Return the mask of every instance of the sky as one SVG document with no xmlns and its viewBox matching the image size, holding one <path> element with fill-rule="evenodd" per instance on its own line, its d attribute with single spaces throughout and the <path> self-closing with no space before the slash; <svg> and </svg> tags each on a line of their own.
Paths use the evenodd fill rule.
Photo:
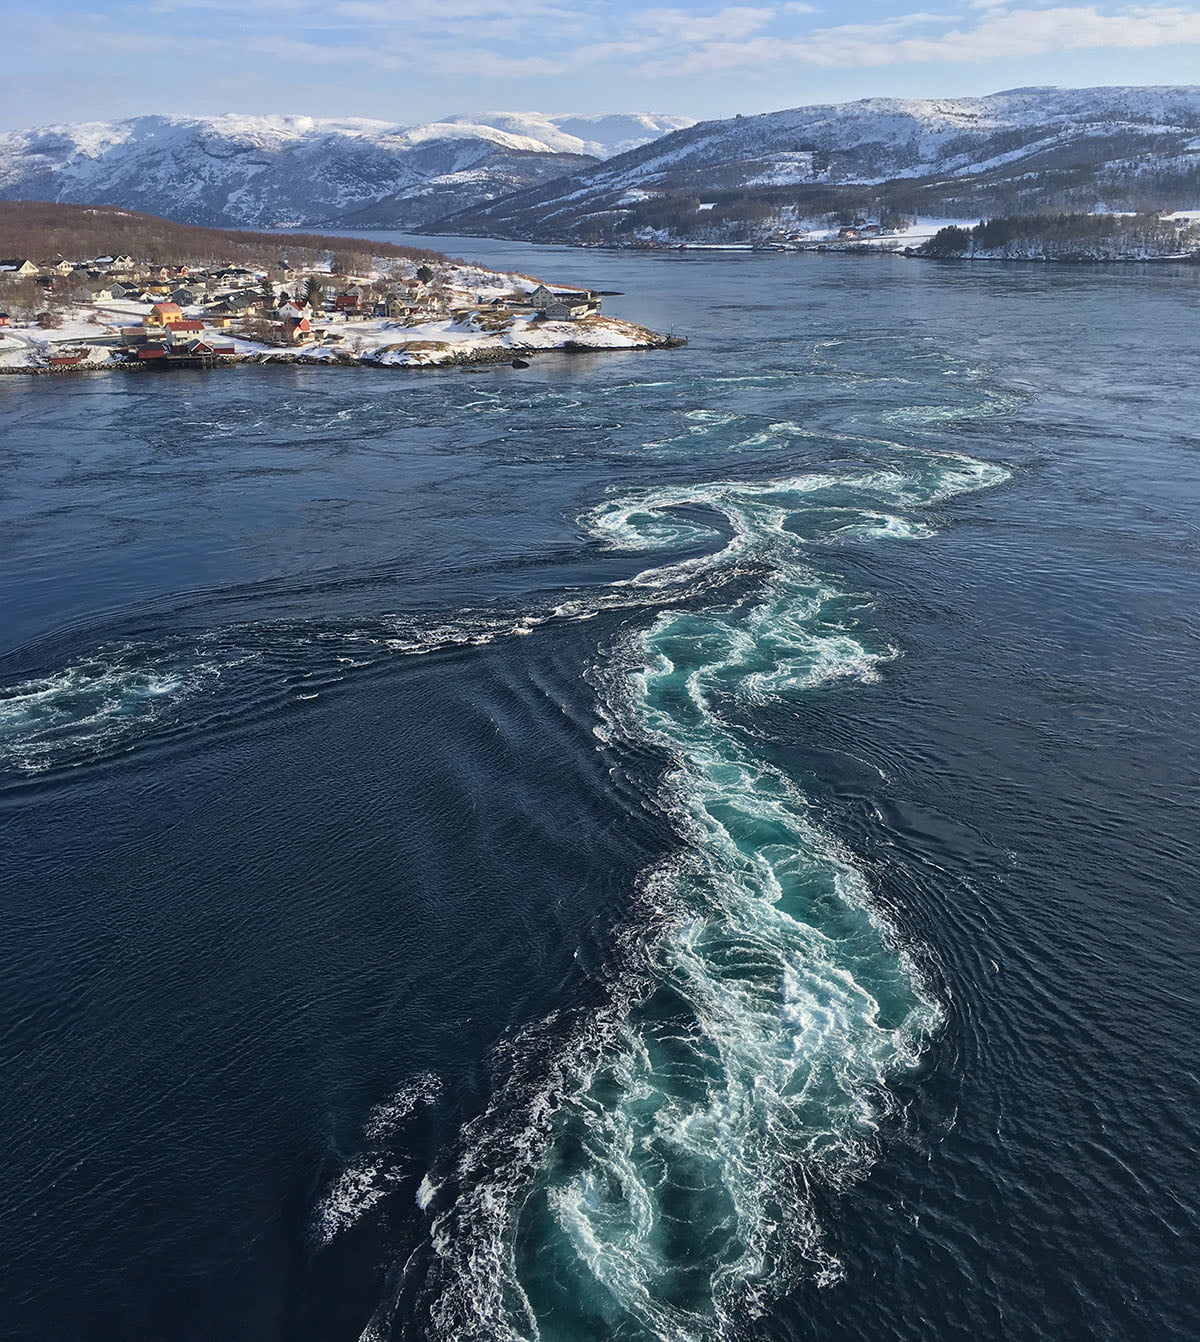
<svg viewBox="0 0 1200 1342">
<path fill-rule="evenodd" d="M 628 0 L 221 0 L 43 0 L 9 10 L 0 57 L 0 126 L 7 128 L 158 113 L 193 115 L 233 112 L 375 117 L 407 125 L 477 111 L 607 112 L 650 111 L 708 118 L 871 96 L 951 97 L 1033 85 L 1180 84 L 1200 82 L 1200 3 L 1052 3 L 1041 0 L 927 0 L 844 1 L 651 4 Z"/>
</svg>

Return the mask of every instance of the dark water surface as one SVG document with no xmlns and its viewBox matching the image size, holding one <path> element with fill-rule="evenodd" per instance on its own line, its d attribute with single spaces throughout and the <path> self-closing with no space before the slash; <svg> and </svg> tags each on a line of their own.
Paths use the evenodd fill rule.
<svg viewBox="0 0 1200 1342">
<path fill-rule="evenodd" d="M 1200 402 L 1196 389 L 1200 271 L 1160 268 L 1064 269 L 757 255 L 619 256 L 451 240 L 484 261 L 623 292 L 611 310 L 693 338 L 686 351 L 540 358 L 529 368 L 420 373 L 251 368 L 190 375 L 0 381 L 0 1066 L 2 1336 L 13 1339 L 763 1339 L 1194 1338 L 1200 1086 L 1197 1082 Z"/>
</svg>

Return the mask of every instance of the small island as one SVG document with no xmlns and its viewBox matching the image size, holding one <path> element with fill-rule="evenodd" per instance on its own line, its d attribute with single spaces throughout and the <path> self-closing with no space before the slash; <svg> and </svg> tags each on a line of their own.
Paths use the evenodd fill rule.
<svg viewBox="0 0 1200 1342">
<path fill-rule="evenodd" d="M 532 353 L 675 348 L 687 342 L 602 312 L 602 297 L 592 290 L 551 286 L 527 275 L 499 272 L 423 249 L 311 235 L 260 234 L 197 228 L 113 208 L 18 202 L 0 204 L 0 373 L 34 375 L 96 371 L 164 370 L 252 363 L 401 368 L 425 368 L 523 361 Z"/>
</svg>

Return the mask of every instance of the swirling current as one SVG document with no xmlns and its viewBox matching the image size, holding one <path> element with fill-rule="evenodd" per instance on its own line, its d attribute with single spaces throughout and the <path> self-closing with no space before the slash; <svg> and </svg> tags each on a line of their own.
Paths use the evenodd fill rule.
<svg viewBox="0 0 1200 1342">
<path fill-rule="evenodd" d="M 521 269 L 603 272 L 639 320 L 692 330 L 687 351 L 542 359 L 531 369 L 344 378 L 316 368 L 4 386 L 0 798 L 6 869 L 9 1094 L 0 1110 L 12 1181 L 3 1203 L 10 1335 L 473 1342 L 747 1342 L 806 1338 L 1183 1337 L 1182 1265 L 1197 1222 L 1185 1179 L 1197 1090 L 1179 1063 L 1195 914 L 1195 852 L 1178 825 L 1200 732 L 1187 696 L 1195 631 L 1194 427 L 1157 364 L 1104 341 L 1102 315 L 1118 298 L 1146 329 L 1183 331 L 1197 301 L 1192 273 L 996 271 L 770 257 L 610 258 L 482 244 Z"/>
<path fill-rule="evenodd" d="M 552 1099 L 538 1095 L 545 1130 L 517 1180 L 482 1179 L 461 1202 L 436 1215 L 432 1233 L 448 1279 L 430 1314 L 438 1335 L 530 1338 L 726 1336 L 739 1317 L 753 1317 L 806 1268 L 829 1280 L 837 1274 L 806 1191 L 809 1180 L 840 1180 L 864 1162 L 888 1101 L 888 1080 L 916 1065 L 942 1012 L 849 858 L 814 819 L 807 799 L 784 772 L 765 762 L 736 717 L 766 696 L 802 693 L 835 678 L 867 679 L 892 650 L 873 644 L 856 599 L 808 567 L 805 544 L 919 537 L 927 532 L 917 513 L 942 498 L 1004 481 L 1006 470 L 966 458 L 897 452 L 892 469 L 801 475 L 762 484 L 715 482 L 692 487 L 647 489 L 607 500 L 581 520 L 610 545 L 635 551 L 685 549 L 717 535 L 679 511 L 702 508 L 721 516 L 731 533 L 717 554 L 638 574 L 631 584 L 649 587 L 747 571 L 752 589 L 733 607 L 665 611 L 617 645 L 613 667 L 598 674 L 608 706 L 608 726 L 660 751 L 668 764 L 658 801 L 678 831 L 683 853 L 642 875 L 656 926 L 624 1002 L 556 1064 Z M 536 1134 L 537 1114 L 522 1117 Z"/>
</svg>

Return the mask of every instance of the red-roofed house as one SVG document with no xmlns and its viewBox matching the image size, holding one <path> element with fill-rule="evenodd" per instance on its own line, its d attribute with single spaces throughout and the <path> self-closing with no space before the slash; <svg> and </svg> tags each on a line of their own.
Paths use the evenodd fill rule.
<svg viewBox="0 0 1200 1342">
<path fill-rule="evenodd" d="M 298 318 L 288 318 L 280 323 L 281 332 L 286 339 L 295 344 L 306 343 L 314 339 L 309 318 L 302 316 Z"/>
</svg>

